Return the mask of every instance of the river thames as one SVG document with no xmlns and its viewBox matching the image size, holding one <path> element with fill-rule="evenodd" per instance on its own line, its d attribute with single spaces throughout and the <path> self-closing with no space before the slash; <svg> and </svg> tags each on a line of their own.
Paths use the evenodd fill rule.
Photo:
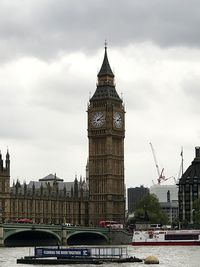
<svg viewBox="0 0 200 267">
<path fill-rule="evenodd" d="M 176 246 L 172 247 L 168 246 L 152 247 L 136 247 L 128 246 L 129 255 L 138 257 L 143 259 L 150 255 L 154 255 L 158 258 L 160 262 L 159 266 L 166 267 L 200 267 L 200 246 L 190 246 L 186 247 Z M 20 264 L 16 264 L 16 259 L 24 256 L 33 255 L 33 248 L 22 248 L 16 247 L 18 248 L 0 248 L 0 267 L 12 267 L 16 266 L 21 267 L 26 267 L 35 266 L 42 267 L 47 266 L 53 266 L 51 265 L 40 265 Z M 104 264 L 101 266 L 122 266 L 120 265 L 127 266 L 141 266 L 145 264 L 141 263 L 125 263 L 121 264 L 117 263 L 111 264 Z M 81 265 L 83 267 L 90 266 L 89 264 Z M 67 265 L 65 265 L 57 265 L 63 267 Z M 69 265 L 67 266 L 74 266 L 76 265 Z M 149 266 L 148 264 L 144 266 Z M 76 266 L 81 266 L 77 265 Z M 90 265 L 93 266 L 95 265 Z"/>
</svg>

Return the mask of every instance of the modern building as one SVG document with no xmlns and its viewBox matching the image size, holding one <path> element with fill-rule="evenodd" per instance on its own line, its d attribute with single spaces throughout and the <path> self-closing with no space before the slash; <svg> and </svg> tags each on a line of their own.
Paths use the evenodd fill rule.
<svg viewBox="0 0 200 267">
<path fill-rule="evenodd" d="M 191 224 L 193 223 L 193 214 L 194 210 L 193 205 L 194 201 L 200 197 L 200 147 L 196 147 L 195 150 L 195 157 L 191 164 L 183 174 L 179 181 L 178 185 L 179 189 L 179 195 L 178 193 L 179 199 L 179 218 L 180 222 L 187 222 Z"/>
<path fill-rule="evenodd" d="M 155 184 L 150 187 L 150 193 L 156 195 L 160 203 L 163 202 L 179 201 L 178 200 L 178 186 L 175 184 L 170 185 L 162 184 Z"/>
<path fill-rule="evenodd" d="M 134 212 L 138 203 L 149 193 L 149 188 L 145 187 L 142 184 L 140 187 L 136 187 L 132 188 L 132 187 L 127 189 L 128 205 L 128 214 L 130 214 Z"/>
<path fill-rule="evenodd" d="M 107 47 L 105 47 L 105 52 L 102 66 L 98 74 L 98 81 L 96 91 L 89 101 L 88 110 L 88 129 L 89 151 L 89 157 L 86 168 L 86 181 L 78 181 L 76 177 L 73 182 L 66 183 L 63 179 L 51 174 L 37 181 L 22 184 L 19 180 L 10 187 L 10 156 L 7 151 L 5 165 L 0 153 L 0 222 L 13 221 L 19 218 L 27 218 L 31 219 L 36 223 L 58 224 L 65 223 L 69 223 L 79 225 L 98 225 L 99 221 L 104 219 L 109 220 L 116 220 L 121 223 L 124 223 L 125 213 L 125 197 L 124 174 L 124 148 L 125 126 L 125 112 L 123 102 L 119 96 L 115 88 L 114 75 L 110 67 L 107 55 Z"/>
<path fill-rule="evenodd" d="M 161 207 L 164 212 L 168 215 L 169 221 L 171 223 L 177 219 L 178 219 L 178 186 L 174 184 L 175 185 L 166 185 L 160 184 L 156 184 L 150 187 L 150 193 L 156 195 L 159 201 Z"/>
<path fill-rule="evenodd" d="M 124 223 L 125 217 L 125 196 L 124 173 L 124 148 L 125 126 L 125 112 L 123 102 L 116 90 L 114 76 L 109 63 L 107 55 L 107 47 L 105 47 L 105 51 L 103 63 L 99 72 L 96 90 L 89 102 L 88 109 L 88 127 L 89 149 L 89 213 L 90 223 L 93 225 L 97 225 L 100 220 L 115 220 L 121 223 Z"/>
</svg>

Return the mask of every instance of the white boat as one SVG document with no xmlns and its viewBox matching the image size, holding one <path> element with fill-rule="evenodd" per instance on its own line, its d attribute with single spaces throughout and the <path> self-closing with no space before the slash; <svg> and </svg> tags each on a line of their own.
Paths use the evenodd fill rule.
<svg viewBox="0 0 200 267">
<path fill-rule="evenodd" d="M 200 230 L 151 230 L 147 231 L 134 231 L 133 234 L 132 245 L 135 246 L 188 246 L 192 245 L 199 246 L 200 244 Z"/>
</svg>

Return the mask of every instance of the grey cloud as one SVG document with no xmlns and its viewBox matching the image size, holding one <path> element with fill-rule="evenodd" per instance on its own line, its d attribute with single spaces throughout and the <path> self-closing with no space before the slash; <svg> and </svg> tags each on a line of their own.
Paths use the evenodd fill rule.
<svg viewBox="0 0 200 267">
<path fill-rule="evenodd" d="M 153 86 L 152 81 L 151 81 L 147 79 L 145 81 L 143 80 L 139 80 L 136 82 L 132 82 L 130 88 L 130 84 L 127 84 L 123 85 L 123 88 L 126 88 L 125 99 L 124 98 L 127 107 L 130 109 L 141 111 L 150 109 L 152 104 L 152 98 L 156 99 L 159 95 L 159 92 L 157 92 L 155 87 Z"/>
<path fill-rule="evenodd" d="M 193 0 L 188 1 L 182 0 L 170 0 L 166 1 L 154 0 L 134 0 L 118 1 L 112 0 L 108 1 L 104 0 L 100 1 L 85 0 L 69 1 L 62 0 L 56 1 L 51 0 L 47 1 L 29 1 L 15 0 L 15 6 L 11 0 L 0 2 L 0 15 L 1 19 L 0 26 L 0 59 L 5 60 L 20 56 L 31 56 L 42 57 L 48 59 L 56 56 L 58 52 L 68 53 L 75 50 L 79 50 L 87 52 L 103 46 L 103 40 L 107 37 L 113 46 L 120 46 L 127 45 L 133 42 L 141 42 L 150 41 L 164 47 L 175 46 L 199 46 L 200 42 L 198 27 L 200 20 L 199 0 Z"/>
<path fill-rule="evenodd" d="M 190 75 L 188 78 L 183 80 L 182 84 L 183 92 L 186 98 L 185 104 L 186 103 L 187 107 L 188 106 L 191 111 L 199 113 L 200 109 L 199 107 L 200 91 L 200 80 L 199 76 L 194 75 Z"/>
<path fill-rule="evenodd" d="M 82 80 L 81 85 L 79 80 L 72 80 L 70 76 L 69 75 L 67 80 L 65 76 L 63 81 L 61 77 L 58 80 L 58 77 L 47 77 L 39 83 L 37 88 L 35 88 L 30 104 L 33 105 L 40 106 L 44 108 L 53 110 L 70 114 L 80 113 L 80 110 L 86 108 L 87 100 L 89 95 L 88 84 Z"/>
<path fill-rule="evenodd" d="M 29 125 L 30 124 L 27 120 L 28 117 L 27 110 L 24 110 L 18 111 L 16 107 L 10 107 L 9 111 L 6 109 L 1 108 L 0 119 L 1 124 L 0 131 L 0 138 L 1 140 L 5 139 L 16 140 L 29 140 L 33 138 L 33 134 Z"/>
</svg>

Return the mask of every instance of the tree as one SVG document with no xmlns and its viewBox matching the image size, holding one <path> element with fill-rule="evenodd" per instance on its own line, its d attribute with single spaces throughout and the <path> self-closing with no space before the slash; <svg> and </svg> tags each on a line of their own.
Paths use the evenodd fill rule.
<svg viewBox="0 0 200 267">
<path fill-rule="evenodd" d="M 175 220 L 174 218 L 171 225 L 172 227 L 172 229 L 179 229 L 180 225 L 180 223 L 179 218 L 175 218 Z"/>
<path fill-rule="evenodd" d="M 135 219 L 136 221 L 160 224 L 164 225 L 168 224 L 169 220 L 167 214 L 164 213 L 161 208 L 157 197 L 153 194 L 147 194 L 138 204 L 135 213 Z"/>
</svg>

